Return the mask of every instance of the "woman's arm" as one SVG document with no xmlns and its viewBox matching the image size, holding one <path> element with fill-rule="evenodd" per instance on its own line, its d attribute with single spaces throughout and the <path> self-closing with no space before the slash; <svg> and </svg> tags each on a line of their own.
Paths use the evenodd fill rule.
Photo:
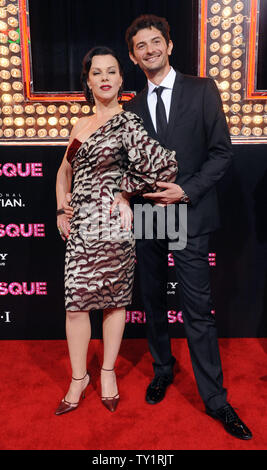
<svg viewBox="0 0 267 470">
<path fill-rule="evenodd" d="M 72 176 L 72 168 L 70 164 L 67 159 L 68 150 L 73 141 L 84 128 L 88 123 L 88 118 L 84 117 L 80 118 L 74 126 L 71 132 L 68 145 L 61 164 L 57 173 L 56 187 L 57 205 L 57 209 L 62 209 L 66 194 L 70 192 L 71 188 Z"/>
<path fill-rule="evenodd" d="M 56 184 L 57 209 L 62 209 L 62 205 L 65 198 L 66 193 L 70 192 L 71 188 L 72 176 L 72 168 L 68 161 L 67 160 L 66 155 L 67 157 L 67 150 L 57 173 Z"/>
<path fill-rule="evenodd" d="M 138 192 L 143 195 L 144 193 L 157 190 L 157 182 L 161 181 L 169 183 L 175 181 L 178 170 L 178 166 L 175 155 L 175 151 L 164 148 L 160 143 L 149 136 L 143 125 L 143 121 L 132 112 L 132 117 L 126 121 L 122 128 L 122 144 L 128 155 L 127 169 L 123 173 L 120 189 L 128 193 L 134 193 Z"/>
<path fill-rule="evenodd" d="M 62 209 L 65 198 L 66 193 L 70 192 L 71 188 L 72 176 L 72 168 L 67 159 L 67 150 L 57 173 L 56 186 L 57 210 Z M 57 225 L 60 235 L 65 242 L 67 237 L 68 238 L 70 230 L 70 225 L 67 217 L 65 213 L 57 215 Z"/>
<path fill-rule="evenodd" d="M 73 173 L 72 168 L 70 164 L 67 159 L 68 151 L 71 144 L 81 130 L 85 124 L 84 118 L 81 118 L 76 124 L 73 128 L 70 137 L 68 146 L 63 158 L 62 162 L 57 172 L 56 185 L 57 210 L 64 210 L 64 206 L 63 205 L 66 198 L 66 194 L 70 193 L 71 189 L 72 177 Z M 57 216 L 57 224 L 60 234 L 64 241 L 69 237 L 70 226 L 67 215 L 64 211 L 63 213 Z"/>
</svg>

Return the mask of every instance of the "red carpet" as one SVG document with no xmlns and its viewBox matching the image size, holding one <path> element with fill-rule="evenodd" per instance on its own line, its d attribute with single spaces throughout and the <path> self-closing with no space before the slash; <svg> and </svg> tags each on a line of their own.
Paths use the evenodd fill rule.
<svg viewBox="0 0 267 470">
<path fill-rule="evenodd" d="M 224 430 L 222 426 L 204 413 L 204 406 L 198 394 L 194 380 L 186 342 L 183 338 L 172 340 L 173 352 L 178 362 L 174 384 L 169 387 L 166 399 L 158 405 L 147 405 L 144 400 L 145 389 L 152 376 L 151 360 L 147 348 L 146 340 L 124 340 L 117 366 L 117 375 L 121 399 L 117 411 L 113 414 L 109 413 L 100 402 L 99 370 L 102 354 L 102 343 L 98 340 L 92 340 L 89 350 L 88 369 L 91 373 L 92 382 L 87 392 L 87 396 L 78 409 L 64 416 L 55 416 L 54 411 L 67 389 L 70 370 L 68 358 L 67 345 L 65 341 L 0 341 L 0 374 L 1 379 L 0 396 L 0 450 L 56 450 L 67 449 L 85 450 L 89 449 L 100 450 L 171 450 L 248 450 L 267 449 L 267 339 L 220 339 L 220 345 L 225 381 L 224 385 L 228 388 L 229 400 L 240 416 L 252 430 L 254 437 L 251 441 L 244 442 L 230 436 Z"/>
</svg>

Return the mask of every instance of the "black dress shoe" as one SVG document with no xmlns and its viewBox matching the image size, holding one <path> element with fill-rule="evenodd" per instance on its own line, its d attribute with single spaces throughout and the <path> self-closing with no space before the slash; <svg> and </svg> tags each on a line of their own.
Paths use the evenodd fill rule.
<svg viewBox="0 0 267 470">
<path fill-rule="evenodd" d="M 171 376 L 157 376 L 157 374 L 149 385 L 146 392 L 146 399 L 147 403 L 152 404 L 156 404 L 163 400 L 164 397 L 166 392 L 167 387 L 173 382 L 173 377 Z"/>
<path fill-rule="evenodd" d="M 231 406 L 230 404 L 226 404 L 225 406 L 215 411 L 213 411 L 207 408 L 206 409 L 207 414 L 212 417 L 221 421 L 224 426 L 225 430 L 232 435 L 240 439 L 247 440 L 252 439 L 252 433 L 247 427 L 240 419 L 237 414 Z"/>
</svg>

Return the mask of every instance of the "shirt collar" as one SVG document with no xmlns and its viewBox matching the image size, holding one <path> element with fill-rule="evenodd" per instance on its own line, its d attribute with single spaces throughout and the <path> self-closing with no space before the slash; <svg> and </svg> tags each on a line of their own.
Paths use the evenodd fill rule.
<svg viewBox="0 0 267 470">
<path fill-rule="evenodd" d="M 149 80 L 148 81 L 148 93 L 149 95 L 153 93 L 154 89 L 158 87 L 158 86 L 162 86 L 164 87 L 172 90 L 173 88 L 176 76 L 176 73 L 172 66 L 170 70 L 170 71 L 160 84 L 161 85 L 156 85 Z"/>
</svg>

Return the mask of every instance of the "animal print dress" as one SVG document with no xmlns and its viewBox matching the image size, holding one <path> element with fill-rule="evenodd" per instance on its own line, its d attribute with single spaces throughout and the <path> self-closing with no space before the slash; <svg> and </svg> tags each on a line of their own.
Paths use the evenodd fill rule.
<svg viewBox="0 0 267 470">
<path fill-rule="evenodd" d="M 131 304 L 135 261 L 135 240 L 132 232 L 121 228 L 119 209 L 110 215 L 110 207 L 117 192 L 122 191 L 144 193 L 156 189 L 155 181 L 174 181 L 177 171 L 177 164 L 174 152 L 161 147 L 159 143 L 148 136 L 141 119 L 131 112 L 124 111 L 115 115 L 96 131 L 83 143 L 75 139 L 68 149 L 67 158 L 73 168 L 73 185 L 71 205 L 74 210 L 74 215 L 70 222 L 70 235 L 67 242 L 65 260 L 65 306 L 67 311 L 86 311 L 125 306 Z"/>
</svg>

